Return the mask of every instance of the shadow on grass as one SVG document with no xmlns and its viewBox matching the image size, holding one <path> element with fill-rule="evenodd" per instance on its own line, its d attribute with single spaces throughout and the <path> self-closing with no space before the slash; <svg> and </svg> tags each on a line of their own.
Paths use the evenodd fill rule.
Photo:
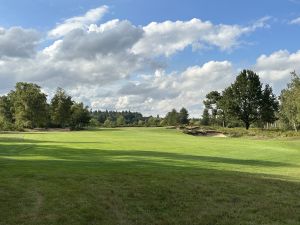
<svg viewBox="0 0 300 225">
<path fill-rule="evenodd" d="M 99 141 L 62 141 L 39 140 L 34 139 L 24 138 L 21 136 L 19 137 L 0 137 L 0 143 L 2 142 L 3 144 L 8 142 L 11 147 L 10 143 L 29 144 L 45 143 L 49 143 L 66 144 L 100 144 L 105 142 Z"/>
<path fill-rule="evenodd" d="M 253 224 L 299 224 L 300 218 L 300 187 L 299 183 L 273 179 L 278 177 L 262 174 L 255 174 L 202 168 L 194 166 L 203 162 L 217 164 L 227 164 L 266 167 L 292 167 L 296 165 L 284 163 L 260 160 L 245 160 L 219 157 L 201 156 L 153 151 L 88 149 L 82 149 L 70 148 L 58 145 L 40 145 L 36 143 L 13 144 L 5 145 L 0 143 L 0 201 L 0 224 L 48 224 L 72 225 L 87 224 L 146 224 L 173 224 L 177 225 L 188 224 L 197 224 L 201 225 L 214 224 L 222 225 Z"/>
<path fill-rule="evenodd" d="M 39 145 L 39 143 L 47 143 L 47 142 L 25 139 L 24 142 L 22 140 L 15 138 L 0 138 L 0 140 L 4 140 L 8 144 L 4 145 L 0 143 L 0 157 L 3 159 L 12 159 L 16 157 L 20 160 L 26 160 L 30 158 L 35 159 L 44 158 L 45 161 L 47 157 L 61 162 L 66 161 L 66 162 L 85 163 L 99 164 L 99 166 L 109 163 L 111 164 L 128 165 L 133 167 L 137 166 L 158 165 L 181 166 L 179 167 L 194 165 L 201 165 L 203 162 L 208 163 L 212 163 L 216 165 L 221 164 L 262 167 L 298 167 L 298 165 L 289 163 L 263 160 L 243 159 L 228 158 L 224 157 L 208 156 L 194 155 L 146 150 L 127 150 L 99 149 L 93 149 L 71 148 L 63 146 L 51 144 L 47 145 Z M 100 142 L 56 142 L 59 143 L 72 143 L 76 144 L 95 143 L 102 143 Z M 18 145 L 9 143 L 17 142 L 16 141 L 23 143 Z"/>
</svg>

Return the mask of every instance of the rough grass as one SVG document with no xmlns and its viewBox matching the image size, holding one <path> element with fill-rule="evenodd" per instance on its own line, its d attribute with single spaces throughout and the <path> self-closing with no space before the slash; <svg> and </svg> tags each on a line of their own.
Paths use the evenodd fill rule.
<svg viewBox="0 0 300 225">
<path fill-rule="evenodd" d="M 231 128 L 215 127 L 217 128 L 212 128 L 220 131 L 226 135 L 232 137 L 241 137 L 245 136 L 246 137 L 265 138 L 284 138 L 288 137 L 293 138 L 299 138 L 300 140 L 300 132 L 296 132 L 292 130 L 273 129 L 269 129 L 253 128 L 247 130 L 244 128 Z"/>
<path fill-rule="evenodd" d="M 214 225 L 251 225 L 256 224 L 273 225 L 282 224 L 295 225 L 300 224 L 300 139 L 258 140 L 243 138 L 227 138 L 195 137 L 183 134 L 179 131 L 160 128 L 124 128 L 120 129 L 103 129 L 92 131 L 69 132 L 21 133 L 0 134 L 0 225 L 20 224 L 29 225 L 49 224 L 70 225 L 94 224 L 117 225 L 138 224 L 168 224 L 189 225 L 193 224 Z"/>
</svg>

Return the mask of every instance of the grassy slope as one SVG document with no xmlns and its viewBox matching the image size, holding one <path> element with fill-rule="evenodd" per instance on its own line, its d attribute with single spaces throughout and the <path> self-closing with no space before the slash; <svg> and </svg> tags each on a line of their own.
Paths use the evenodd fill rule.
<svg viewBox="0 0 300 225">
<path fill-rule="evenodd" d="M 248 225 L 252 224 L 300 224 L 300 140 L 293 139 L 267 140 L 258 140 L 242 138 L 216 138 L 187 136 L 175 130 L 167 130 L 159 128 L 127 128 L 125 129 L 105 129 L 98 131 L 0 134 L 0 225 L 21 224 L 58 224 L 62 225 L 91 224 L 206 224 Z"/>
</svg>

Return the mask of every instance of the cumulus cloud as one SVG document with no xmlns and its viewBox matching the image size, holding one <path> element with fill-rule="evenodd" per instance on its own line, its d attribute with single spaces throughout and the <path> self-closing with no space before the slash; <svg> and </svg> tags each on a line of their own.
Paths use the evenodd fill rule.
<svg viewBox="0 0 300 225">
<path fill-rule="evenodd" d="M 177 108 L 184 106 L 188 108 L 193 116 L 199 116 L 202 108 L 202 100 L 209 91 L 216 90 L 220 91 L 233 80 L 235 71 L 232 64 L 228 61 L 211 61 L 199 66 L 195 66 L 189 67 L 181 73 L 175 72 L 168 74 L 162 70 L 158 70 L 152 75 L 144 75 L 137 81 L 132 81 L 122 87 L 118 93 L 121 96 L 128 96 L 131 101 L 130 106 L 134 109 L 143 109 L 143 111 L 154 115 L 159 112 L 162 116 L 173 108 Z"/>
<path fill-rule="evenodd" d="M 137 41 L 141 36 L 142 29 L 132 25 L 129 21 L 123 21 L 115 20 L 99 25 L 92 25 L 86 29 L 76 29 L 68 33 L 61 39 L 56 41 L 51 45 L 38 52 L 34 57 L 25 60 L 16 58 L 7 59 L 0 61 L 0 75 L 13 78 L 11 82 L 19 80 L 38 82 L 42 85 L 68 87 L 78 85 L 76 84 L 87 85 L 92 84 L 102 86 L 118 81 L 127 77 L 131 74 L 145 67 L 152 61 L 134 54 L 129 50 Z"/>
<path fill-rule="evenodd" d="M 169 56 L 190 46 L 215 46 L 222 50 L 227 50 L 239 45 L 239 38 L 244 34 L 255 31 L 258 28 L 267 26 L 266 21 L 270 19 L 269 17 L 265 17 L 253 23 L 253 25 L 244 27 L 237 25 L 223 25 L 225 24 L 215 25 L 209 21 L 204 21 L 195 18 L 189 21 L 166 21 L 161 23 L 153 22 L 143 28 L 144 32 L 143 38 L 133 47 L 132 52 L 139 54 L 150 54 L 155 56 L 160 55 Z"/>
<path fill-rule="evenodd" d="M 299 73 L 300 69 L 300 50 L 296 52 L 292 53 L 286 50 L 281 50 L 274 52 L 269 55 L 262 55 L 256 60 L 256 64 L 253 67 L 255 71 L 259 74 L 263 81 L 272 85 L 275 92 L 278 95 L 283 88 L 285 88 L 291 77 L 290 72 L 295 71 Z"/>
<path fill-rule="evenodd" d="M 242 36 L 252 32 L 261 27 L 267 27 L 266 21 L 270 18 L 263 18 L 248 26 L 216 24 L 198 19 L 194 19 L 187 21 L 167 21 L 159 23 L 153 22 L 145 26 L 134 25 L 129 21 L 116 19 L 98 24 L 98 22 L 108 10 L 107 5 L 91 10 L 82 16 L 69 18 L 48 32 L 48 37 L 53 37 L 52 43 L 42 49 L 37 51 L 39 36 L 37 31 L 19 28 L 0 29 L 0 93 L 4 93 L 18 81 L 25 81 L 37 83 L 44 87 L 46 92 L 51 96 L 57 86 L 65 88 L 77 101 L 83 101 L 95 109 L 101 109 L 141 111 L 147 115 L 159 113 L 163 115 L 174 107 L 178 108 L 184 106 L 188 108 L 192 115 L 196 116 L 200 114 L 203 99 L 206 93 L 212 90 L 221 90 L 232 81 L 236 72 L 231 62 L 227 61 L 210 61 L 202 65 L 190 66 L 182 71 L 167 72 L 169 68 L 164 68 L 162 61 L 190 46 L 196 49 L 209 47 L 216 47 L 222 51 L 232 49 L 240 44 Z M 261 56 L 257 64 L 257 68 L 268 70 L 263 62 L 272 56 Z"/>
<path fill-rule="evenodd" d="M 24 58 L 33 56 L 36 52 L 36 48 L 39 41 L 39 35 L 37 31 L 30 29 L 24 29 L 20 27 L 12 27 L 8 29 L 0 28 L 0 58 L 7 57 L 17 57 Z"/>
<path fill-rule="evenodd" d="M 108 10 L 108 6 L 105 5 L 94 9 L 92 9 L 85 13 L 85 15 L 81 16 L 73 17 L 65 20 L 63 23 L 57 24 L 57 26 L 53 29 L 48 32 L 48 36 L 53 38 L 57 38 L 61 37 L 65 35 L 71 31 L 76 29 L 80 29 L 87 28 L 90 24 L 98 22 L 105 14 Z"/>
<path fill-rule="evenodd" d="M 114 20 L 103 24 L 99 26 L 94 25 L 88 30 L 77 29 L 70 32 L 61 40 L 57 42 L 55 42 L 53 47 L 49 46 L 55 52 L 57 57 L 62 58 L 72 59 L 77 58 L 84 58 L 89 59 L 94 58 L 98 55 L 117 54 L 121 52 L 126 52 L 141 38 L 142 34 L 142 30 L 132 25 L 129 21 L 124 21 Z"/>
<path fill-rule="evenodd" d="M 268 55 L 262 55 L 258 58 L 256 63 L 255 68 L 263 78 L 273 81 L 278 81 L 283 80 L 290 77 L 290 72 L 295 71 L 293 70 L 299 71 L 300 69 L 300 50 L 294 53 L 291 53 L 286 50 L 280 50 Z"/>
</svg>

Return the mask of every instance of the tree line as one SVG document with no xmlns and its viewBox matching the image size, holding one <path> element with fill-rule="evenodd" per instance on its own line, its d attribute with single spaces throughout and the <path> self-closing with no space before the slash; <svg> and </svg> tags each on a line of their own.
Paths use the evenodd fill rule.
<svg viewBox="0 0 300 225">
<path fill-rule="evenodd" d="M 254 72 L 250 70 L 243 70 L 236 78 L 235 82 L 221 92 L 216 91 L 212 91 L 207 94 L 206 98 L 203 102 L 205 106 L 202 116 L 201 123 L 203 125 L 216 125 L 226 127 L 236 127 L 243 126 L 248 130 L 250 126 L 259 127 L 264 127 L 276 122 L 280 123 L 283 128 L 298 130 L 300 125 L 300 77 L 294 72 L 292 72 L 292 78 L 286 89 L 282 90 L 281 95 L 277 98 L 273 92 L 271 86 L 267 84 L 263 86 L 258 75 Z"/>
<path fill-rule="evenodd" d="M 161 118 L 158 114 L 156 117 L 151 116 L 147 117 L 143 116 L 141 113 L 137 112 L 124 111 L 120 112 L 116 111 L 101 111 L 99 110 L 91 111 L 91 118 L 90 125 L 96 127 L 98 126 L 109 127 L 136 126 L 150 127 L 167 126 L 171 126 L 184 125 L 189 124 L 189 115 L 187 109 L 183 108 L 178 112 L 174 109 L 165 116 L 165 118 Z"/>
<path fill-rule="evenodd" d="M 25 128 L 62 128 L 81 129 L 87 126 L 99 127 L 144 126 L 150 127 L 163 126 L 198 125 L 232 127 L 240 127 L 244 126 L 248 130 L 250 126 L 257 127 L 267 127 L 279 123 L 281 128 L 298 130 L 300 126 L 300 77 L 293 71 L 292 78 L 285 89 L 281 92 L 280 96 L 276 97 L 270 85 L 263 85 L 260 80 L 259 76 L 254 72 L 250 70 L 242 70 L 231 85 L 221 91 L 210 91 L 203 102 L 205 107 L 202 115 L 200 119 L 189 119 L 189 114 L 186 108 L 182 108 L 178 111 L 174 109 L 167 113 L 163 118 L 158 115 L 155 117 L 151 116 L 147 117 L 138 112 L 124 111 L 120 112 L 116 111 L 111 111 L 89 110 L 87 106 L 80 102 L 75 102 L 62 88 L 58 88 L 49 103 L 47 101 L 47 95 L 42 92 L 40 86 L 32 83 L 19 82 L 15 85 L 15 89 L 11 91 L 6 95 L 0 97 L 0 130 L 21 130 Z"/>
<path fill-rule="evenodd" d="M 6 95 L 0 97 L 0 130 L 21 130 L 27 128 L 62 128 L 81 129 L 86 126 L 87 126 L 90 120 L 90 113 L 87 107 L 81 103 L 73 101 L 71 96 L 67 95 L 65 91 L 62 88 L 58 88 L 55 94 L 48 105 L 47 100 L 47 95 L 41 91 L 41 87 L 36 84 L 23 82 L 19 82 L 15 85 L 15 89 L 11 91 Z"/>
</svg>

